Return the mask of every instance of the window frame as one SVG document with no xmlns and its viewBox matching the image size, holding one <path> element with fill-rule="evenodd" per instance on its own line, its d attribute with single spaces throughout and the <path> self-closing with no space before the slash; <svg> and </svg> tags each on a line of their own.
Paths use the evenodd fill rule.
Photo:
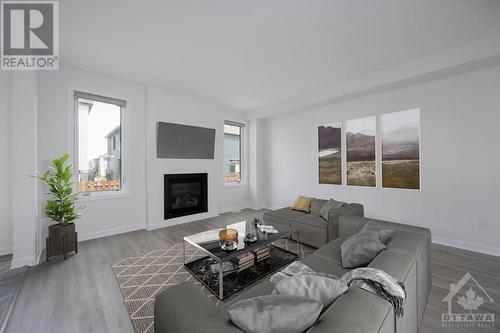
<svg viewBox="0 0 500 333">
<path fill-rule="evenodd" d="M 240 132 L 239 136 L 240 136 L 239 144 L 240 166 L 240 178 L 239 182 L 225 182 L 225 174 L 223 174 L 223 182 L 224 186 L 246 186 L 246 162 L 244 145 L 244 141 L 246 137 L 245 132 L 246 124 L 241 122 L 232 121 L 228 120 L 224 120 L 223 125 L 224 129 L 224 125 L 237 126 L 240 128 Z M 223 129 L 223 149 L 224 147 L 224 136 L 225 132 Z M 222 167 L 224 171 L 224 165 Z M 223 159 L 222 159 L 224 164 L 224 158 Z"/>
<path fill-rule="evenodd" d="M 73 101 L 74 131 L 74 163 L 76 179 L 74 180 L 75 184 L 75 191 L 80 193 L 79 201 L 87 201 L 105 199 L 112 199 L 118 197 L 129 196 L 128 171 L 128 152 L 127 137 L 128 133 L 127 118 L 127 100 L 121 98 L 109 97 L 98 94 L 85 92 L 85 91 L 75 89 L 72 92 Z M 79 168 L 79 118 L 78 99 L 82 98 L 115 105 L 120 106 L 120 158 L 121 178 L 120 183 L 122 188 L 118 191 L 106 191 L 84 192 L 79 192 L 78 186 Z"/>
</svg>

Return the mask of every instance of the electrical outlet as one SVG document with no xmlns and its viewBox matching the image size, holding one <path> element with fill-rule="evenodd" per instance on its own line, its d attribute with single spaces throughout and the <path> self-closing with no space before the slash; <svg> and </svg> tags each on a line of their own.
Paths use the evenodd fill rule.
<svg viewBox="0 0 500 333">
<path fill-rule="evenodd" d="M 477 221 L 477 225 L 479 229 L 483 230 L 487 230 L 487 224 L 485 220 L 481 218 L 478 218 Z"/>
</svg>

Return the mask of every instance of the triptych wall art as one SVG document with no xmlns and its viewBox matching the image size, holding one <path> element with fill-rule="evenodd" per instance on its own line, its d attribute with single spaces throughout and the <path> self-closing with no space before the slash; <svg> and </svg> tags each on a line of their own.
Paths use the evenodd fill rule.
<svg viewBox="0 0 500 333">
<path fill-rule="evenodd" d="M 376 116 L 359 119 L 346 121 L 346 142 L 347 164 L 347 185 L 376 187 Z"/>
<path fill-rule="evenodd" d="M 319 182 L 322 184 L 329 184 L 342 185 L 342 179 L 341 148 L 342 144 L 342 122 L 327 125 L 319 126 L 318 131 L 318 152 Z"/>
<path fill-rule="evenodd" d="M 379 117 L 373 116 L 318 126 L 318 158 L 319 184 L 326 184 L 343 185 L 342 175 L 344 169 L 346 173 L 345 182 L 350 186 L 377 187 L 377 169 L 381 166 L 381 187 L 386 188 L 394 188 L 420 190 L 420 109 L 414 109 L 384 114 Z M 380 123 L 379 134 L 377 130 L 377 117 Z M 341 153 L 345 146 L 345 156 Z M 380 142 L 380 151 L 377 146 L 377 142 Z"/>
</svg>

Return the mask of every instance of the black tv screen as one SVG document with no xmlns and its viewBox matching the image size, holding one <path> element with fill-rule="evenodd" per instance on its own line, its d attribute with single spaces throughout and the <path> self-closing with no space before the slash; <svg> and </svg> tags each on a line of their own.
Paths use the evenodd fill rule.
<svg viewBox="0 0 500 333">
<path fill-rule="evenodd" d="M 162 122 L 158 122 L 157 135 L 157 158 L 164 158 L 187 159 L 214 159 L 215 136 L 216 129 Z"/>
</svg>

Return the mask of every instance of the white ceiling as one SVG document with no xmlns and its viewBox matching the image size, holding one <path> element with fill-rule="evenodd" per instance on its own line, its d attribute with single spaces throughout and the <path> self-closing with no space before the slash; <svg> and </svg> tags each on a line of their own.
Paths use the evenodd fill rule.
<svg viewBox="0 0 500 333">
<path fill-rule="evenodd" d="M 464 45 L 500 33 L 500 0 L 238 0 L 180 0 L 176 1 L 100 0 L 60 0 L 60 44 L 62 64 L 127 80 L 156 84 L 185 91 L 236 109 L 251 110 L 262 108 L 303 95 L 324 87 Z"/>
</svg>

